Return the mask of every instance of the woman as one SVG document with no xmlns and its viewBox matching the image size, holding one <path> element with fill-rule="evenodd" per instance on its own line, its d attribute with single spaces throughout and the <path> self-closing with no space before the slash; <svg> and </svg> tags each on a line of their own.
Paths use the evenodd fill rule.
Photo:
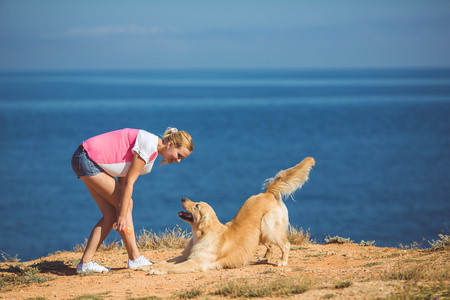
<svg viewBox="0 0 450 300">
<path fill-rule="evenodd" d="M 93 198 L 97 204 L 103 216 L 93 229 L 88 240 L 85 251 L 77 268 L 78 272 L 92 271 L 97 272 L 106 272 L 110 270 L 94 262 L 93 257 L 96 251 L 114 226 L 123 240 L 129 257 L 128 268 L 136 269 L 141 266 L 154 264 L 139 253 L 134 234 L 125 234 L 125 229 L 130 228 L 133 233 L 133 226 L 132 213 L 133 203 L 132 198 L 133 186 L 139 175 L 149 173 L 158 154 L 163 157 L 161 164 L 179 162 L 191 154 L 193 150 L 193 144 L 191 136 L 187 132 L 168 127 L 162 139 L 144 130 L 132 129 L 123 129 L 102 134 L 91 138 L 82 143 L 74 153 L 72 159 L 72 167 L 76 175 L 84 182 Z"/>
</svg>

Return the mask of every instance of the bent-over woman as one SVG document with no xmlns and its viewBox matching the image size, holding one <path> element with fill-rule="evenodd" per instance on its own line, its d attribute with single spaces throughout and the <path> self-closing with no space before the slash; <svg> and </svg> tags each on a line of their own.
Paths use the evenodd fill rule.
<svg viewBox="0 0 450 300">
<path fill-rule="evenodd" d="M 72 167 L 76 175 L 83 181 L 102 213 L 102 217 L 94 227 L 88 240 L 85 251 L 77 268 L 78 272 L 92 271 L 97 272 L 106 272 L 111 269 L 102 266 L 93 261 L 94 254 L 114 226 L 119 233 L 125 245 L 128 255 L 128 268 L 135 269 L 141 266 L 154 264 L 139 253 L 135 238 L 132 215 L 133 203 L 132 196 L 134 183 L 140 175 L 150 173 L 154 162 L 159 154 L 163 157 L 161 164 L 179 162 L 191 154 L 193 150 L 193 144 L 191 136 L 187 132 L 168 127 L 162 138 L 144 130 L 128 128 L 105 133 L 91 138 L 83 142 L 74 153 L 72 159 Z"/>
</svg>

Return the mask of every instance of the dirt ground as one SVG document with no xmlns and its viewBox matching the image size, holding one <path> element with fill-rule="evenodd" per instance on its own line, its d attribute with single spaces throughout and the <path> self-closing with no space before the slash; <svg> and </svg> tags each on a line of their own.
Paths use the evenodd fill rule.
<svg viewBox="0 0 450 300">
<path fill-rule="evenodd" d="M 142 298 L 155 296 L 164 299 L 175 298 L 189 298 L 186 292 L 194 290 L 201 291 L 198 299 L 217 299 L 225 297 L 216 293 L 221 285 L 231 282 L 243 282 L 247 279 L 257 283 L 261 287 L 276 280 L 293 278 L 299 282 L 307 283 L 309 289 L 301 294 L 291 295 L 269 295 L 270 299 L 284 298 L 299 299 L 384 299 L 403 294 L 405 290 L 412 291 L 413 286 L 429 285 L 438 282 L 450 290 L 450 251 L 408 250 L 393 248 L 382 248 L 374 246 L 362 246 L 352 243 L 343 244 L 308 244 L 304 246 L 291 246 L 289 265 L 277 268 L 275 260 L 269 264 L 252 264 L 236 269 L 213 270 L 202 273 L 158 275 L 149 275 L 145 272 L 126 269 L 127 255 L 121 250 L 113 250 L 97 253 L 95 259 L 99 263 L 112 269 L 109 273 L 102 274 L 80 275 L 76 274 L 76 265 L 82 253 L 72 252 L 59 253 L 33 261 L 18 263 L 6 262 L 0 264 L 0 279 L 9 276 L 19 276 L 13 267 L 37 266 L 42 271 L 37 275 L 51 279 L 43 283 L 35 282 L 20 284 L 14 283 L 2 284 L 0 291 L 0 299 L 25 299 L 42 297 L 48 299 L 72 299 L 85 295 L 92 295 L 81 299 L 119 299 Z M 158 261 L 173 257 L 179 254 L 182 250 L 153 250 L 141 252 L 150 260 Z M 255 261 L 264 253 L 261 246 L 255 255 Z"/>
</svg>

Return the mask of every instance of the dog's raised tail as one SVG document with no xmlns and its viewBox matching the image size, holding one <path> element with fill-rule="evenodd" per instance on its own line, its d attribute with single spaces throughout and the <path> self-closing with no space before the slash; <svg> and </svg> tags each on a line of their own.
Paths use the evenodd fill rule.
<svg viewBox="0 0 450 300">
<path fill-rule="evenodd" d="M 310 171 L 312 167 L 315 163 L 315 160 L 311 157 L 307 157 L 301 162 L 295 166 L 291 168 L 284 170 L 280 171 L 276 176 L 270 179 L 266 180 L 265 185 L 265 192 L 272 193 L 279 202 L 285 197 L 289 196 L 298 189 L 308 180 Z"/>
</svg>

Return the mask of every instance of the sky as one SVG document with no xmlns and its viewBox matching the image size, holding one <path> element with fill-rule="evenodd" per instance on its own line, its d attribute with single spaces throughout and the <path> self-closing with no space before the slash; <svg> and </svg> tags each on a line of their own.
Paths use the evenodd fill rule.
<svg viewBox="0 0 450 300">
<path fill-rule="evenodd" d="M 0 71 L 166 69 L 253 68 L 395 68 L 450 67 L 450 0 L 308 0 L 229 0 L 225 1 L 209 0 L 198 1 L 146 0 L 0 0 Z"/>
</svg>

